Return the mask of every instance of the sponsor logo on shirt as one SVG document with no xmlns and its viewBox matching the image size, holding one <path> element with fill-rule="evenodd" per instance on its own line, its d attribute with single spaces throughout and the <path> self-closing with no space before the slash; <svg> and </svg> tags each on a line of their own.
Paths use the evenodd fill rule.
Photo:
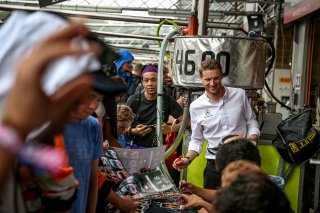
<svg viewBox="0 0 320 213">
<path fill-rule="evenodd" d="M 207 118 L 213 116 L 210 112 L 210 109 L 205 109 L 204 115 L 205 114 L 204 118 Z"/>
</svg>

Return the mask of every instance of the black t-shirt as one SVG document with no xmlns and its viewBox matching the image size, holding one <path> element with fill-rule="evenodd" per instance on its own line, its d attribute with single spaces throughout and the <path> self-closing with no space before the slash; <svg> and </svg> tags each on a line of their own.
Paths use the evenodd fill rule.
<svg viewBox="0 0 320 213">
<path fill-rule="evenodd" d="M 109 115 L 103 119 L 103 133 L 105 133 L 106 123 L 107 122 L 109 122 L 111 129 L 111 133 L 114 138 L 117 138 L 117 105 L 116 100 L 114 96 L 105 96 L 102 101 L 104 108 L 105 106 L 106 114 L 106 115 Z M 103 140 L 107 140 L 106 135 L 103 135 Z M 107 120 L 109 121 L 106 121 Z"/>
<path fill-rule="evenodd" d="M 155 125 L 157 122 L 157 99 L 151 101 L 146 99 L 144 93 L 140 93 L 132 96 L 128 99 L 127 104 L 133 111 L 136 115 L 135 119 L 132 124 L 133 129 L 139 124 L 150 125 Z M 177 119 L 183 114 L 183 111 L 179 104 L 170 96 L 164 93 L 163 100 L 163 121 L 167 123 L 169 115 L 170 115 Z M 156 133 L 155 129 L 143 137 L 137 136 L 133 137 L 133 141 L 136 145 L 144 147 L 152 147 L 157 146 Z M 140 97 L 140 102 L 139 100 Z"/>
<path fill-rule="evenodd" d="M 107 200 L 108 197 L 111 191 L 111 188 L 107 182 L 104 182 L 100 189 L 98 191 L 98 198 L 97 202 L 96 213 L 102 213 L 107 212 L 107 208 L 109 204 Z"/>
</svg>

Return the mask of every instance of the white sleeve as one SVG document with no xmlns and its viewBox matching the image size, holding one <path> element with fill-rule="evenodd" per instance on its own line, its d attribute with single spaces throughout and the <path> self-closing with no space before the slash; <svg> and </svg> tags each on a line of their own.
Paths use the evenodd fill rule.
<svg viewBox="0 0 320 213">
<path fill-rule="evenodd" d="M 191 140 L 189 144 L 188 151 L 190 151 L 191 150 L 196 152 L 199 153 L 202 151 L 202 146 L 205 139 L 204 140 L 203 133 L 203 129 L 201 123 L 202 122 L 198 120 L 196 111 L 195 111 L 191 105 L 190 110 L 191 127 L 192 131 Z"/>
</svg>

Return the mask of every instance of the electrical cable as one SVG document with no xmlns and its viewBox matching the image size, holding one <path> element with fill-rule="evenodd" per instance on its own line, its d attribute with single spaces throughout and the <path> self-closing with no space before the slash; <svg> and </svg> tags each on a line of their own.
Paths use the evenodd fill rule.
<svg viewBox="0 0 320 213">
<path fill-rule="evenodd" d="M 171 20 L 166 19 L 162 21 L 161 21 L 158 26 L 156 32 L 156 36 L 159 36 L 160 32 L 160 28 L 161 28 L 163 24 L 168 23 L 172 25 L 176 28 L 179 28 L 179 25 L 175 23 L 175 22 Z M 165 53 L 165 56 L 169 59 L 173 59 L 173 56 L 171 54 L 167 53 Z M 156 41 L 158 42 L 158 46 L 161 47 L 161 41 Z"/>
<path fill-rule="evenodd" d="M 267 77 L 271 70 L 274 62 L 275 60 L 275 48 L 272 42 L 271 43 L 271 39 L 264 36 L 258 34 L 252 31 L 251 31 L 247 33 L 249 38 L 251 38 L 254 36 L 255 36 L 262 39 L 266 41 L 271 50 L 271 58 L 269 64 L 269 65 L 266 72 L 265 73 L 265 77 Z M 286 108 L 287 109 L 291 111 L 296 111 L 290 107 L 289 107 L 275 96 L 273 92 L 271 90 L 266 80 L 265 81 L 265 86 L 267 90 L 267 91 L 271 97 L 275 99 L 275 101 L 281 105 L 281 106 Z"/>
</svg>

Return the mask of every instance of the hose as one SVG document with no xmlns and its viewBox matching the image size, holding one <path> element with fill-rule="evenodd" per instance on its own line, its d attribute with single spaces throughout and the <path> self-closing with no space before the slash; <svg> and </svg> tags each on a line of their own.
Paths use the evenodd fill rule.
<svg viewBox="0 0 320 213">
<path fill-rule="evenodd" d="M 156 31 L 156 36 L 159 36 L 160 32 L 160 28 L 161 28 L 163 24 L 167 23 L 172 25 L 176 28 L 179 28 L 179 25 L 175 23 L 175 22 L 171 20 L 166 19 L 161 22 L 159 24 Z M 173 59 L 173 56 L 168 53 L 165 53 L 165 56 L 169 59 Z M 158 42 L 158 46 L 161 47 L 161 41 L 156 41 Z"/>
</svg>

